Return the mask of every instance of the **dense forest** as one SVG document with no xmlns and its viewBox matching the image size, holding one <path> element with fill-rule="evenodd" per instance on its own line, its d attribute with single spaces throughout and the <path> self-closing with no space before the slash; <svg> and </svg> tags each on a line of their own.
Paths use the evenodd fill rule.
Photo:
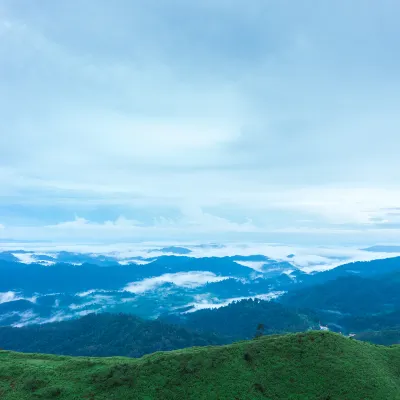
<svg viewBox="0 0 400 400">
<path fill-rule="evenodd" d="M 249 339 L 260 333 L 268 335 L 273 334 L 291 332 L 300 332 L 312 329 L 319 328 L 317 319 L 313 312 L 309 310 L 297 311 L 299 310 L 289 308 L 273 301 L 270 302 L 257 299 L 249 299 L 231 303 L 229 306 L 213 309 L 208 309 L 182 315 L 173 315 L 159 317 L 163 320 L 173 323 L 182 325 L 192 330 L 196 330 L 204 332 L 214 332 L 220 335 L 230 337 L 234 339 Z"/>
<path fill-rule="evenodd" d="M 361 332 L 355 335 L 355 339 L 362 341 L 365 341 L 380 345 L 390 346 L 391 345 L 396 344 L 400 345 L 400 329 L 396 330 L 389 330 L 373 331 L 369 331 Z"/>
<path fill-rule="evenodd" d="M 172 350 L 195 346 L 202 346 L 223 344 L 229 341 L 212 334 L 202 334 L 191 332 L 184 328 L 159 321 L 147 321 L 131 315 L 101 314 L 92 314 L 76 320 L 29 326 L 21 328 L 0 327 L 0 348 L 17 351 L 77 356 L 118 356 L 137 357 L 154 352 Z"/>
<path fill-rule="evenodd" d="M 400 308 L 400 269 L 387 274 L 366 278 L 361 277 L 357 275 L 352 275 L 331 280 L 325 283 L 297 290 L 291 291 L 280 299 L 281 303 L 291 306 L 335 311 L 341 313 L 359 315 L 380 313 L 393 311 Z"/>
</svg>

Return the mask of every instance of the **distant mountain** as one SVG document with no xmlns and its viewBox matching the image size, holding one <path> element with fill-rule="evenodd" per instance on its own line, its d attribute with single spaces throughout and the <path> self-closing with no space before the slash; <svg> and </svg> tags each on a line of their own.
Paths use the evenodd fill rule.
<svg viewBox="0 0 400 400">
<path fill-rule="evenodd" d="M 41 307 L 31 301 L 22 299 L 18 300 L 1 303 L 0 306 L 0 315 L 3 315 L 12 312 L 24 312 L 29 310 L 36 311 L 40 308 L 45 309 L 47 312 L 47 307 Z"/>
<path fill-rule="evenodd" d="M 213 332 L 219 335 L 230 337 L 233 339 L 248 339 L 253 337 L 257 332 L 257 327 L 262 326 L 261 332 L 268 335 L 277 333 L 294 332 L 298 332 L 319 328 L 318 323 L 312 312 L 304 313 L 291 309 L 273 301 L 269 302 L 256 299 L 250 299 L 232 303 L 225 307 L 214 309 L 201 310 L 196 312 L 179 315 L 170 315 L 160 317 L 162 321 L 178 324 L 183 326 L 189 329 L 204 332 Z"/>
<path fill-rule="evenodd" d="M 20 261 L 19 258 L 14 255 L 13 252 L 7 251 L 3 252 L 0 252 L 0 259 L 1 261 L 14 262 L 18 262 Z"/>
<path fill-rule="evenodd" d="M 257 278 L 244 282 L 240 280 L 231 278 L 222 281 L 209 283 L 202 287 L 201 290 L 204 293 L 208 293 L 221 299 L 227 299 L 235 297 L 242 297 L 256 295 L 266 294 L 273 291 L 282 291 L 291 290 L 295 288 L 299 281 L 298 280 L 302 272 L 298 275 L 293 274 L 293 276 L 282 273 L 272 278 Z"/>
<path fill-rule="evenodd" d="M 367 278 L 391 273 L 392 272 L 400 271 L 400 257 L 395 257 L 391 258 L 381 259 L 369 261 L 363 261 L 344 264 L 330 270 L 313 274 L 303 278 L 302 286 L 306 287 L 327 282 L 340 277 L 355 276 L 363 277 Z"/>
<path fill-rule="evenodd" d="M 399 258 L 347 264 L 330 271 L 309 275 L 293 267 L 290 263 L 274 261 L 263 255 L 195 258 L 183 255 L 177 256 L 164 255 L 150 260 L 144 266 L 134 263 L 123 265 L 113 262 L 111 258 L 99 256 L 97 260 L 100 264 L 88 264 L 76 265 L 69 263 L 77 260 L 74 253 L 62 252 L 58 256 L 68 262 L 49 266 L 35 263 L 27 264 L 0 260 L 0 302 L 6 304 L 0 308 L 0 325 L 22 325 L 76 318 L 91 312 L 119 312 L 130 313 L 147 318 L 155 318 L 172 310 L 191 310 L 203 307 L 221 306 L 238 299 L 255 297 L 266 298 L 273 293 L 289 292 L 287 298 L 304 289 L 300 299 L 287 304 L 293 307 L 316 308 L 322 322 L 339 325 L 334 330 L 341 330 L 339 320 L 343 315 L 328 312 L 347 313 L 354 315 L 393 311 L 398 308 L 394 275 L 388 276 L 388 271 L 400 270 Z M 319 285 L 334 281 L 338 278 L 343 279 L 339 284 L 333 283 L 321 289 Z M 377 279 L 382 275 L 382 282 L 372 284 L 368 279 Z M 329 292 L 335 301 L 325 298 Z M 393 292 L 394 298 L 388 297 Z M 21 303 L 11 300 L 26 301 Z"/>
<path fill-rule="evenodd" d="M 69 255 L 60 257 L 69 262 L 54 265 L 50 267 L 39 264 L 28 264 L 0 261 L 0 274 L 2 278 L 0 282 L 0 292 L 11 291 L 23 292 L 27 295 L 34 293 L 75 293 L 93 289 L 114 290 L 120 290 L 129 283 L 148 278 L 160 276 L 164 274 L 170 274 L 196 271 L 205 272 L 210 272 L 218 276 L 230 276 L 240 278 L 250 278 L 254 272 L 251 268 L 239 264 L 231 259 L 214 257 L 204 258 L 195 258 L 183 256 L 162 256 L 145 265 L 129 264 L 131 265 L 107 264 L 109 260 L 103 260 L 106 264 L 102 266 L 91 264 L 75 265 L 69 264 L 74 259 Z"/>
<path fill-rule="evenodd" d="M 224 258 L 230 259 L 236 261 L 241 261 L 260 262 L 266 262 L 264 263 L 276 262 L 276 261 L 271 259 L 268 257 L 264 255 L 260 255 L 256 254 L 255 255 L 251 255 L 245 256 L 240 255 L 228 256 Z"/>
<path fill-rule="evenodd" d="M 248 278 L 253 271 L 252 269 L 239 264 L 228 257 L 209 257 L 197 258 L 181 256 L 161 256 L 150 264 L 146 265 L 146 271 L 151 271 L 152 276 L 156 276 L 168 272 L 172 273 L 177 272 L 204 271 L 215 273 L 217 275 L 227 276 Z"/>
<path fill-rule="evenodd" d="M 387 346 L 394 345 L 400 345 L 400 329 L 396 330 L 392 330 L 374 331 L 369 331 L 358 333 L 354 338 L 358 340 L 363 341 L 370 342 L 379 345 L 383 345 Z"/>
<path fill-rule="evenodd" d="M 58 252 L 60 253 L 55 253 L 53 261 L 60 263 L 72 263 L 81 264 L 86 263 L 100 265 L 113 265 L 118 264 L 118 260 L 114 257 L 101 255 L 80 253 L 73 253 L 64 251 Z"/>
<path fill-rule="evenodd" d="M 384 313 L 369 315 L 349 316 L 345 316 L 339 319 L 337 323 L 344 328 L 347 333 L 351 333 L 367 331 L 377 331 L 396 330 L 400 330 L 400 308 L 394 311 L 389 313 Z"/>
<path fill-rule="evenodd" d="M 43 254 L 21 250 L 17 250 L 11 251 L 0 252 L 0 260 L 11 262 L 21 262 L 21 258 L 17 256 L 18 254 L 27 256 L 25 261 L 23 257 L 22 260 L 27 263 L 35 263 L 47 265 L 51 264 L 60 263 L 78 264 L 89 263 L 97 265 L 113 265 L 118 264 L 118 258 L 112 256 L 108 256 L 85 253 L 76 253 L 64 251 L 57 252 L 53 252 L 49 254 Z"/>
<path fill-rule="evenodd" d="M 400 246 L 386 245 L 377 245 L 362 249 L 364 251 L 375 252 L 394 253 L 400 253 Z"/>
<path fill-rule="evenodd" d="M 182 255 L 186 255 L 192 253 L 192 250 L 189 249 L 184 247 L 174 246 L 169 246 L 171 247 L 166 247 L 158 249 L 153 249 L 149 250 L 149 253 L 159 252 L 164 253 L 178 254 Z"/>
<path fill-rule="evenodd" d="M 0 351 L 0 390 L 3 400 L 26 399 L 49 399 L 72 400 L 77 398 L 103 400 L 115 399 L 216 400 L 266 400 L 301 399 L 340 400 L 351 399 L 398 400 L 400 383 L 399 371 L 400 365 L 400 346 L 392 347 L 375 346 L 328 332 L 310 332 L 305 334 L 265 337 L 221 347 L 208 347 L 189 349 L 166 353 L 159 353 L 139 359 L 105 358 L 78 358 L 36 354 L 25 354 Z"/>
<path fill-rule="evenodd" d="M 0 326 L 4 326 L 16 324 L 20 322 L 25 319 L 30 319 L 34 320 L 36 316 L 40 314 L 43 317 L 49 317 L 51 313 L 51 308 L 44 306 L 40 306 L 28 300 L 20 299 L 17 300 L 6 302 L 0 304 Z"/>
<path fill-rule="evenodd" d="M 158 351 L 165 351 L 194 346 L 201 346 L 222 344 L 228 341 L 211 334 L 201 334 L 191 332 L 182 327 L 175 326 L 159 321 L 147 321 L 131 315 L 119 314 L 106 314 L 92 314 L 76 320 L 66 321 L 41 325 L 36 325 L 20 328 L 0 327 L 0 348 L 10 350 L 35 353 L 39 352 L 52 354 L 82 356 L 97 356 L 101 357 L 118 356 L 139 357 L 143 355 Z"/>
<path fill-rule="evenodd" d="M 292 291 L 281 297 L 279 300 L 282 304 L 299 307 L 333 311 L 343 313 L 348 313 L 356 315 L 379 313 L 393 311 L 400 308 L 400 270 L 386 274 L 367 278 L 361 277 L 367 274 L 342 276 L 338 278 L 319 285 L 314 286 Z"/>
</svg>

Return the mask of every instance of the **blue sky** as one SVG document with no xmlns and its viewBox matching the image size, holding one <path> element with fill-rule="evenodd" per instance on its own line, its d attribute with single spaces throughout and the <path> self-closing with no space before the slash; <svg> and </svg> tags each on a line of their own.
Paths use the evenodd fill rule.
<svg viewBox="0 0 400 400">
<path fill-rule="evenodd" d="M 1 0 L 0 11 L 0 239 L 73 241 L 182 240 L 251 240 L 336 243 L 396 241 L 400 231 L 400 116 L 400 48 L 399 3 L 393 0 L 371 1 L 249 1 L 119 0 L 53 1 Z"/>
</svg>

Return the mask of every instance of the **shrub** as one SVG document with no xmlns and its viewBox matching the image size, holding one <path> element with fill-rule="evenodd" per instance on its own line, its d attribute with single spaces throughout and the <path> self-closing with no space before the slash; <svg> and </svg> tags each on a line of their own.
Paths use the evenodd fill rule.
<svg viewBox="0 0 400 400">
<path fill-rule="evenodd" d="M 38 379 L 33 378 L 29 378 L 24 382 L 23 387 L 23 389 L 27 391 L 34 392 L 42 388 L 46 385 L 46 382 L 43 381 Z"/>
</svg>

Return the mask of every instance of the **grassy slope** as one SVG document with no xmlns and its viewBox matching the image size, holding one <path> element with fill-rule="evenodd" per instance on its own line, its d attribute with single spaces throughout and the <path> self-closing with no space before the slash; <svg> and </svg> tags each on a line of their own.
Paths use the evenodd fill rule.
<svg viewBox="0 0 400 400">
<path fill-rule="evenodd" d="M 311 332 L 304 334 L 293 334 L 282 336 L 271 336 L 221 347 L 192 348 L 168 353 L 158 353 L 138 359 L 112 358 L 104 359 L 77 358 L 42 355 L 31 355 L 0 351 L 0 398 L 4 400 L 45 398 L 74 399 L 186 399 L 205 400 L 213 399 L 246 400 L 265 399 L 368 400 L 400 400 L 400 346 L 382 347 L 349 339 L 332 333 Z"/>
</svg>

